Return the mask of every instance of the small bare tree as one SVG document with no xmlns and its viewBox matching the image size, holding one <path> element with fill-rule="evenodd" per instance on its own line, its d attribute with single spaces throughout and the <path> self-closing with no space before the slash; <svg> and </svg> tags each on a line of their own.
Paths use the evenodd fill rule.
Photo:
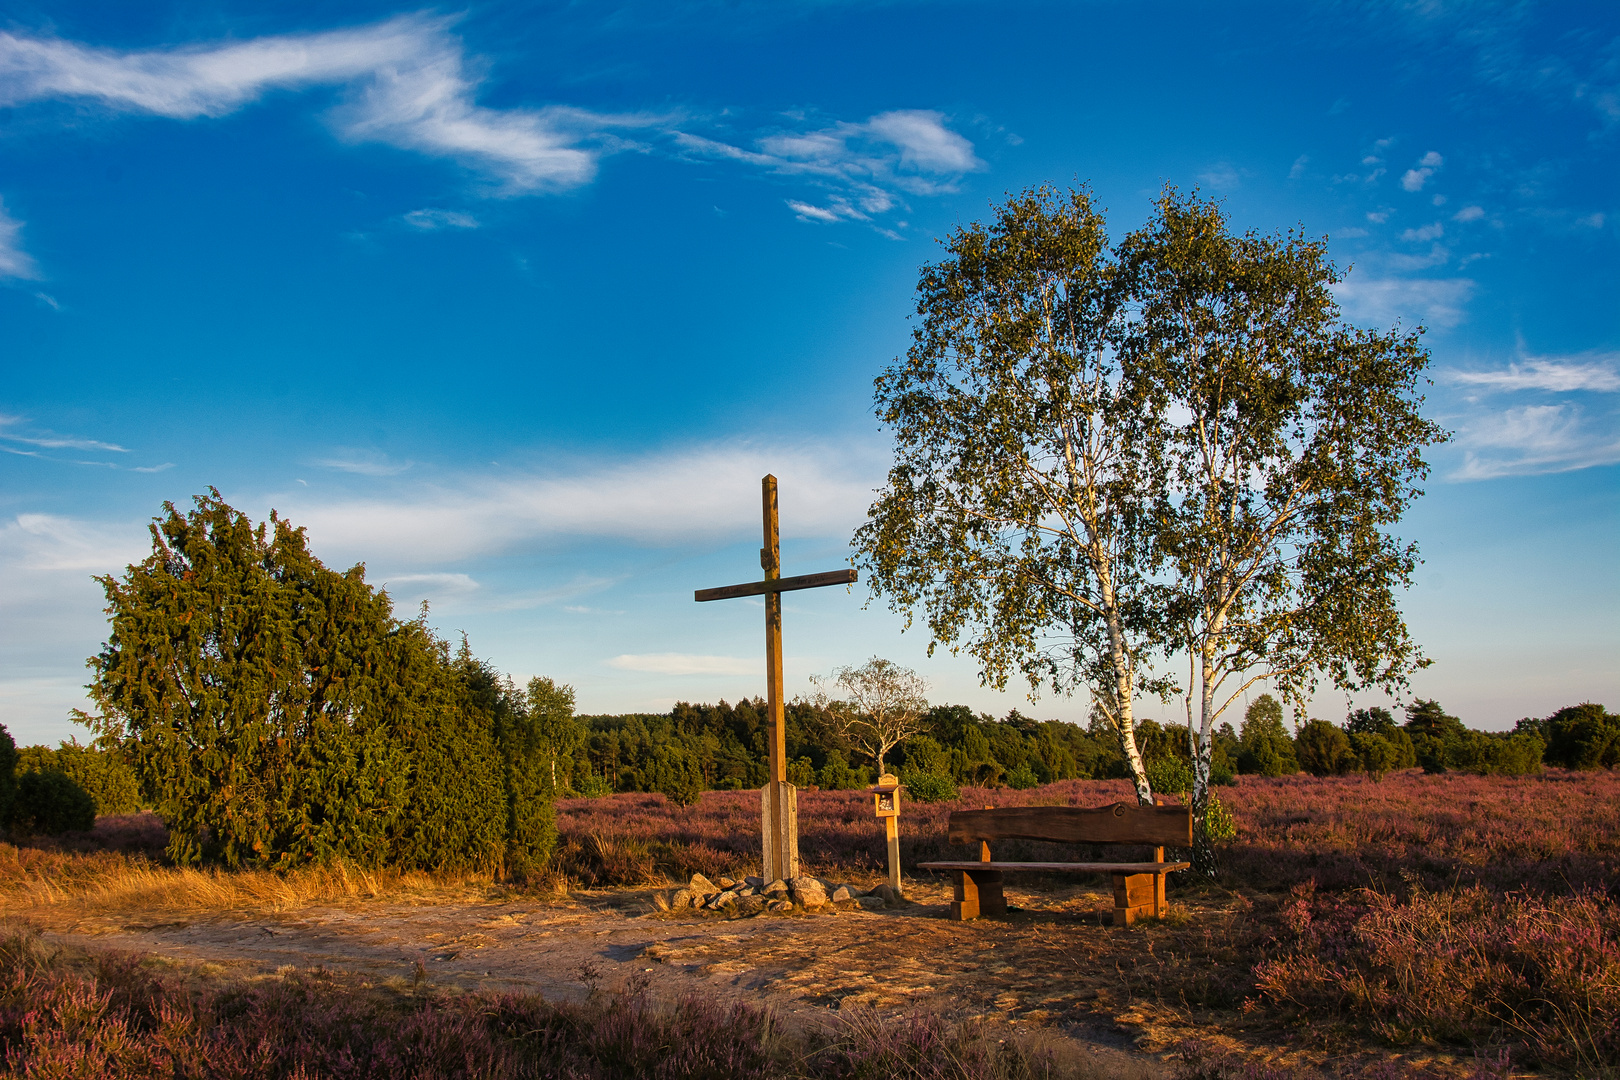
<svg viewBox="0 0 1620 1080">
<path fill-rule="evenodd" d="M 815 676 L 811 680 L 817 689 L 812 701 L 831 715 L 840 734 L 875 762 L 880 776 L 885 770 L 884 759 L 890 750 L 919 731 L 921 718 L 928 708 L 926 681 L 915 672 L 885 659 L 874 657 L 862 666 L 837 668 L 827 681 Z"/>
</svg>

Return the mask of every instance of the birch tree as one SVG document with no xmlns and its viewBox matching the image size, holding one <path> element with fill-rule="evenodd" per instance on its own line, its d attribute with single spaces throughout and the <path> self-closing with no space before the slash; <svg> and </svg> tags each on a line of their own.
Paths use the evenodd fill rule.
<svg viewBox="0 0 1620 1080">
<path fill-rule="evenodd" d="M 1410 671 L 1425 663 L 1396 603 L 1418 563 L 1417 548 L 1392 534 L 1428 471 L 1421 451 L 1447 434 L 1420 414 L 1419 385 L 1429 358 L 1417 331 L 1368 332 L 1344 325 L 1330 290 L 1341 279 L 1321 243 L 1298 235 L 1232 235 L 1217 204 L 1167 189 L 1152 220 L 1121 244 L 1119 289 L 1131 305 L 1120 353 L 1124 388 L 1146 430 L 1147 468 L 1160 482 L 1143 493 L 1154 568 L 1160 575 L 1175 645 L 1187 664 L 1184 690 L 1194 764 L 1195 868 L 1213 873 L 1213 854 L 1203 825 L 1216 721 L 1254 684 L 1266 680 L 1299 712 L 1322 681 L 1344 690 L 1402 688 Z"/>
<path fill-rule="evenodd" d="M 876 380 L 876 412 L 894 436 L 896 460 L 854 543 L 872 590 L 910 618 L 920 608 L 936 645 L 967 651 L 979 662 L 982 682 L 1001 690 L 1016 672 L 1027 680 L 1031 693 L 1088 691 L 1116 734 L 1143 804 L 1153 795 L 1135 742 L 1134 698 L 1168 691 L 1170 680 L 1151 675 L 1148 663 L 1163 639 L 1161 612 L 1146 572 L 1150 552 L 1141 513 L 1156 482 L 1111 345 L 1119 308 L 1104 222 L 1084 189 L 1062 193 L 1044 187 L 1009 198 L 992 223 L 961 226 L 943 241 L 948 258 L 921 271 L 913 345 Z"/>
</svg>

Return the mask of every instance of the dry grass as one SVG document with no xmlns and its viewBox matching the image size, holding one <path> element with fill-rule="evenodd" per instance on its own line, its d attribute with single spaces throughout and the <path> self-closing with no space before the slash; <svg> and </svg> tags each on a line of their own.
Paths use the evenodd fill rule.
<svg viewBox="0 0 1620 1080">
<path fill-rule="evenodd" d="M 341 864 L 286 873 L 166 867 L 143 855 L 49 851 L 0 843 L 0 907 L 15 915 L 67 909 L 79 914 L 140 910 L 181 912 L 220 911 L 279 913 L 317 904 L 374 901 L 470 902 L 488 898 L 498 887 L 490 876 L 361 869 Z"/>
</svg>

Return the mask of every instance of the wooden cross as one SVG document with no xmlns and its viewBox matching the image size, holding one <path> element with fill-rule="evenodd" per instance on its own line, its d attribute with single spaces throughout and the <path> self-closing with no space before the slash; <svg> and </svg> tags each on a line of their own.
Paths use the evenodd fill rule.
<svg viewBox="0 0 1620 1080">
<path fill-rule="evenodd" d="M 786 777 L 781 620 L 781 592 L 852 583 L 857 580 L 856 570 L 849 569 L 785 578 L 780 576 L 777 478 L 770 474 L 762 478 L 762 495 L 764 546 L 760 552 L 760 562 L 766 578 L 762 581 L 695 591 L 694 600 L 700 602 L 756 595 L 765 596 L 766 624 L 766 666 L 769 719 L 769 778 L 762 795 L 763 872 L 766 883 L 798 876 L 796 813 L 796 792 Z"/>
</svg>

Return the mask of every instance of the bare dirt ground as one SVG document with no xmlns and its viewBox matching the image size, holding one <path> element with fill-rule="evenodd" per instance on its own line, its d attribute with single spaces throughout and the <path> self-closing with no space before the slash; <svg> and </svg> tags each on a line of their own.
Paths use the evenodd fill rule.
<svg viewBox="0 0 1620 1080">
<path fill-rule="evenodd" d="M 1172 898 L 1172 919 L 1116 930 L 1105 923 L 1113 900 L 1101 887 L 1062 886 L 1022 889 L 1009 880 L 1006 898 L 1018 910 L 1005 919 L 957 923 L 945 919 L 950 889 L 940 878 L 906 882 L 909 903 L 892 910 L 738 917 L 658 911 L 651 890 L 582 890 L 557 898 L 520 897 L 389 899 L 306 905 L 290 911 L 181 912 L 78 910 L 70 903 L 17 911 L 64 945 L 141 952 L 203 975 L 251 978 L 312 969 L 373 986 L 514 990 L 573 1000 L 638 979 L 656 998 L 717 997 L 767 1006 L 789 1027 L 836 1024 L 841 1010 L 874 1010 L 882 1014 L 931 1012 L 1037 1038 L 1096 1077 L 1170 1077 L 1177 1044 L 1188 1038 L 1278 1064 L 1339 1069 L 1366 1061 L 1352 1048 L 1297 1046 L 1238 1011 L 1187 1004 L 1182 987 L 1224 961 L 1220 942 L 1250 910 L 1239 895 Z M 1406 1057 L 1407 1066 L 1453 1072 L 1443 1055 Z"/>
<path fill-rule="evenodd" d="M 1166 929 L 1143 925 L 1116 932 L 1100 919 L 1112 898 L 1082 887 L 1036 894 L 1008 886 L 1008 901 L 1023 911 L 1005 919 L 956 924 L 944 918 L 950 889 L 940 879 L 906 882 L 909 903 L 892 910 L 745 917 L 658 912 L 650 890 L 579 891 L 560 898 L 414 903 L 372 901 L 302 907 L 289 913 L 75 912 L 72 905 L 20 912 L 64 945 L 135 951 L 207 973 L 248 977 L 315 968 L 375 985 L 415 985 L 537 992 L 549 998 L 578 999 L 637 977 L 660 999 L 694 995 L 738 999 L 770 1007 L 786 1025 L 825 1025 L 838 1011 L 864 1007 L 884 1013 L 926 1011 L 1039 1034 L 1064 1056 L 1082 1055 L 1103 1075 L 1148 1078 L 1168 1075 L 1167 1050 L 1188 1032 L 1160 1007 L 1135 1000 L 1114 956 L 1145 950 Z"/>
</svg>

